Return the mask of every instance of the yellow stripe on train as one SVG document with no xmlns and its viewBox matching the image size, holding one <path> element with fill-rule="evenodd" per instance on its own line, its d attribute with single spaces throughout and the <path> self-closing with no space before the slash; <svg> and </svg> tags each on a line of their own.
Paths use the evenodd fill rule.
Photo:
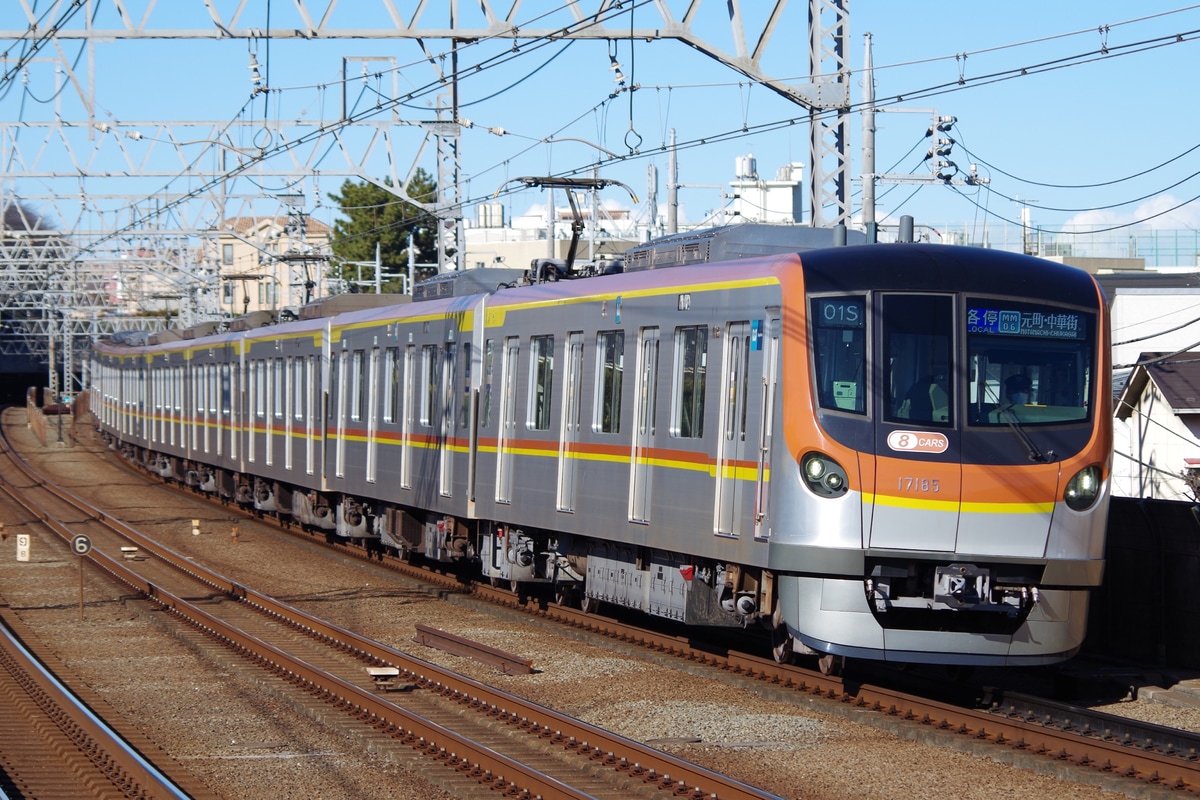
<svg viewBox="0 0 1200 800">
<path fill-rule="evenodd" d="M 863 493 L 863 502 L 887 507 L 909 509 L 971 513 L 1010 514 L 1048 514 L 1054 512 L 1055 502 L 1028 503 L 980 502 L 940 501 L 919 498 L 912 498 L 887 495 L 875 495 Z"/>
</svg>

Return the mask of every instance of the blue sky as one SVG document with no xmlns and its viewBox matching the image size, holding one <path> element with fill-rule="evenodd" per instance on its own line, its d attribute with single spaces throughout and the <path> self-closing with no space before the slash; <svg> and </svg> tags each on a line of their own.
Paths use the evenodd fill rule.
<svg viewBox="0 0 1200 800">
<path fill-rule="evenodd" d="M 1050 229 L 1073 222 L 1118 226 L 1138 220 L 1159 228 L 1200 228 L 1200 183 L 1200 152 L 1186 153 L 1200 142 L 1190 85 L 1200 60 L 1200 8 L 1165 2 L 975 2 L 967 4 L 849 0 L 853 102 L 860 101 L 864 33 L 873 34 L 877 100 L 892 110 L 877 115 L 877 172 L 924 173 L 930 112 L 957 117 L 951 158 L 963 171 L 973 162 L 989 187 L 879 185 L 878 214 L 886 224 L 907 213 L 929 226 L 1016 222 L 1026 202 L 1033 223 Z M 658 168 L 659 204 L 665 203 L 667 158 L 662 149 L 672 128 L 680 142 L 695 143 L 678 153 L 684 217 L 693 223 L 723 205 L 737 157 L 753 153 L 761 176 L 770 178 L 788 162 L 808 163 L 806 111 L 675 40 L 625 40 L 552 42 L 507 58 L 511 43 L 480 43 L 460 49 L 459 68 L 474 70 L 460 82 L 461 116 L 473 122 L 459 140 L 467 200 L 484 200 L 514 177 L 589 172 L 601 148 L 623 158 L 605 160 L 599 175 L 625 183 L 645 200 L 648 164 Z M 424 87 L 436 76 L 413 41 L 340 40 L 322 41 L 115 41 L 96 48 L 97 118 L 151 137 L 153 121 L 333 119 L 341 103 L 343 59 L 349 59 L 351 75 L 365 63 L 380 76 L 346 83 L 348 102 L 361 113 L 391 91 L 393 58 L 401 92 Z M 54 73 L 48 61 L 31 64 L 29 84 L 10 85 L 0 98 L 0 118 L 11 121 L 83 116 L 69 89 L 54 101 Z M 762 63 L 769 74 L 801 83 L 807 70 L 806 3 L 790 3 Z M 209 23 L 200 0 L 153 3 L 127 2 L 135 18 L 148 13 L 154 28 L 200 29 Z M 345 168 L 324 148 L 301 156 L 321 173 L 301 185 L 310 205 L 339 186 Z M 294 3 L 257 1 L 239 19 L 243 26 L 274 27 L 298 26 Z M 334 26 L 367 28 L 382 21 L 382 2 L 335 3 Z M 729 49 L 724 3 L 706 0 L 699 24 L 717 45 Z M 860 195 L 862 124 L 858 114 L 850 122 L 854 208 Z M 415 156 L 422 139 L 416 127 L 389 158 L 402 171 Z M 274 92 L 251 100 L 248 65 L 252 51 Z M 504 196 L 510 216 L 544 201 L 543 192 L 528 190 Z M 165 188 L 168 193 L 189 191 L 213 165 L 203 163 Z M 429 96 L 401 106 L 406 120 L 433 119 Z M 524 29 L 552 23 L 534 19 L 556 3 L 520 4 Z M 157 158 L 147 140 L 126 138 L 121 143 L 140 160 Z M 85 190 L 98 194 L 137 191 L 90 177 Z M 637 91 L 615 93 L 610 54 Z M 744 1 L 748 30 L 755 31 L 762 4 Z M 391 169 L 388 154 L 376 151 L 369 164 L 381 176 Z M 365 132 L 348 132 L 349 147 L 367 151 Z M 604 199 L 628 207 L 628 194 L 609 188 Z M 258 180 L 265 196 L 295 188 Z M 634 24 L 649 25 L 656 14 L 642 5 Z M 443 52 L 449 43 L 434 38 L 426 43 L 431 53 Z M 46 182 L 23 179 L 30 191 L 47 192 Z M 436 173 L 431 148 L 417 162 Z M 258 143 L 253 130 L 239 134 L 249 149 Z M 115 12 L 101 3 L 98 27 Z M 65 41 L 62 52 L 74 58 L 80 46 Z M 229 17 L 238 3 L 214 2 Z M 459 2 L 464 20 L 478 9 Z M 308 8 L 321 14 L 327 3 L 313 1 Z"/>
</svg>

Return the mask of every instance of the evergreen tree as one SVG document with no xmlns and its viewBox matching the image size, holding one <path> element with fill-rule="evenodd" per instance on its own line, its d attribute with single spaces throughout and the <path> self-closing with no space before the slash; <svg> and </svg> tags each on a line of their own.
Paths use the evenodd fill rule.
<svg viewBox="0 0 1200 800">
<path fill-rule="evenodd" d="M 407 274 L 409 233 L 413 233 L 415 260 L 418 264 L 437 264 L 437 220 L 415 205 L 373 183 L 345 180 L 338 193 L 328 195 L 340 208 L 342 218 L 334 222 L 331 238 L 331 249 L 337 260 L 341 261 L 340 276 L 350 282 L 358 280 L 360 269 L 355 262 L 373 265 L 361 267 L 362 280 L 373 282 L 376 242 L 380 244 L 380 258 L 384 275 Z M 424 170 L 418 169 L 406 188 L 408 196 L 420 202 L 433 203 L 437 196 L 436 182 Z M 400 292 L 403 284 L 398 277 L 383 280 L 383 292 Z M 429 274 L 429 269 L 418 270 L 417 281 Z M 372 291 L 369 287 L 356 286 L 359 291 Z M 390 179 L 384 178 L 384 185 L 392 186 Z"/>
</svg>

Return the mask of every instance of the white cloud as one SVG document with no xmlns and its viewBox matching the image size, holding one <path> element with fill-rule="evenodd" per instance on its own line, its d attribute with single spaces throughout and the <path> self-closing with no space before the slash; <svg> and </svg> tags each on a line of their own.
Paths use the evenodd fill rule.
<svg viewBox="0 0 1200 800">
<path fill-rule="evenodd" d="M 1064 229 L 1103 229 L 1132 224 L 1137 224 L 1141 227 L 1159 230 L 1166 230 L 1186 228 L 1193 229 L 1200 228 L 1200 200 L 1186 201 L 1169 194 L 1163 194 L 1146 201 L 1131 209 L 1109 209 L 1083 212 L 1070 217 L 1064 225 Z"/>
</svg>

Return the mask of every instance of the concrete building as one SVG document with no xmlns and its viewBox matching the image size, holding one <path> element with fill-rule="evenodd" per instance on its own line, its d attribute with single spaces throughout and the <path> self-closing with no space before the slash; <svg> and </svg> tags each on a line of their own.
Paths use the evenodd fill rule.
<svg viewBox="0 0 1200 800">
<path fill-rule="evenodd" d="M 305 303 L 329 294 L 327 266 L 330 259 L 329 228 L 325 223 L 299 215 L 290 215 L 285 217 L 235 217 L 225 221 L 215 239 L 216 253 L 211 257 L 218 266 L 219 304 L 222 315 L 236 317 L 255 311 L 278 311 L 285 308 L 297 308 Z"/>
<path fill-rule="evenodd" d="M 733 222 L 738 220 L 774 224 L 802 224 L 803 176 L 803 164 L 792 163 L 779 168 L 773 181 L 760 178 L 757 169 L 757 162 L 752 154 L 737 159 L 734 181 L 731 182 L 731 202 L 727 213 L 734 218 L 726 221 Z"/>
</svg>

